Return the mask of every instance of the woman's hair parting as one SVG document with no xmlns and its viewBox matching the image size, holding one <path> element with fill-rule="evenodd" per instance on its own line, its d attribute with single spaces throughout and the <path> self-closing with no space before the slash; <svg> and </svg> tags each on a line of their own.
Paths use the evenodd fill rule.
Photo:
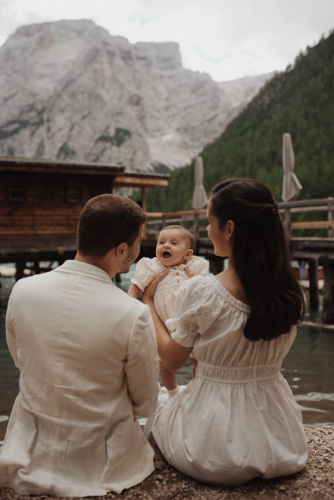
<svg viewBox="0 0 334 500">
<path fill-rule="evenodd" d="M 239 178 L 223 181 L 214 187 L 210 196 L 210 208 L 212 215 L 218 218 L 220 228 L 223 229 L 229 219 L 235 222 L 232 255 L 232 264 L 240 278 L 251 305 L 251 311 L 244 330 L 245 337 L 250 340 L 271 340 L 290 331 L 291 327 L 302 320 L 305 306 L 303 293 L 291 267 L 289 252 L 276 202 L 268 188 L 256 180 Z"/>
</svg>

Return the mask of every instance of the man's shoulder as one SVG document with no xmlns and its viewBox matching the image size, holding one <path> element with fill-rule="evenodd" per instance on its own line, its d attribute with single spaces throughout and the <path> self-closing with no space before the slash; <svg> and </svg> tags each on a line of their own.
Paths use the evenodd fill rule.
<svg viewBox="0 0 334 500">
<path fill-rule="evenodd" d="M 105 284 L 104 292 L 105 296 L 113 309 L 117 312 L 122 312 L 122 314 L 126 313 L 128 315 L 132 318 L 139 315 L 139 314 L 149 310 L 148 306 L 145 305 L 139 300 L 129 296 L 125 291 L 113 284 L 109 285 Z"/>
<path fill-rule="evenodd" d="M 126 298 L 126 304 L 133 313 L 137 315 L 138 314 L 145 311 L 149 311 L 149 310 L 148 306 L 145 305 L 139 300 L 129 296 L 127 293 L 124 293 L 124 294 Z"/>
</svg>

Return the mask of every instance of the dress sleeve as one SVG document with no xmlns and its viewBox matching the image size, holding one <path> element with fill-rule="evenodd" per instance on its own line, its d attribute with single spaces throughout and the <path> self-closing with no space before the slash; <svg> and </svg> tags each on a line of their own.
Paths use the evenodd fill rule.
<svg viewBox="0 0 334 500">
<path fill-rule="evenodd" d="M 175 330 L 171 335 L 177 343 L 185 347 L 193 347 L 198 335 L 203 335 L 211 326 L 216 320 L 220 314 L 222 305 L 213 288 L 208 282 L 201 277 L 194 277 L 180 287 L 176 296 L 176 319 L 167 320 L 166 324 L 171 330 Z"/>
<path fill-rule="evenodd" d="M 138 286 L 141 291 L 144 291 L 151 281 L 159 274 L 159 270 L 155 262 L 155 259 L 143 258 L 138 262 L 136 266 L 135 277 L 131 279 L 131 282 L 137 286 Z"/>
<path fill-rule="evenodd" d="M 206 260 L 202 258 L 197 258 L 193 261 L 194 269 L 194 275 L 199 276 L 197 275 L 206 276 L 209 274 L 209 262 Z"/>
</svg>

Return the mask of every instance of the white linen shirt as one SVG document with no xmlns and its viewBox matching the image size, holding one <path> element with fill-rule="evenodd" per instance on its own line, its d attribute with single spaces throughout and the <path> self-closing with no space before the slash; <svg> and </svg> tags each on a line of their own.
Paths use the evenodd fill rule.
<svg viewBox="0 0 334 500">
<path fill-rule="evenodd" d="M 168 274 L 157 286 L 154 296 L 154 305 L 157 313 L 166 326 L 167 320 L 175 318 L 175 299 L 180 286 L 189 280 L 187 275 L 184 270 L 186 267 L 192 272 L 194 276 L 208 276 L 209 262 L 202 258 L 193 255 L 186 264 L 181 264 L 171 267 L 165 267 L 156 257 L 152 259 L 148 258 L 143 258 L 137 263 L 135 277 L 130 281 L 137 286 L 142 292 L 156 276 L 165 270 L 168 270 Z M 169 330 L 170 332 L 174 330 Z"/>
<path fill-rule="evenodd" d="M 154 452 L 145 438 L 135 417 L 148 417 L 154 413 L 158 391 L 158 359 L 154 327 L 148 307 L 130 297 L 114 285 L 108 275 L 97 267 L 77 261 L 66 261 L 64 265 L 51 272 L 20 280 L 13 289 L 7 312 L 7 341 L 12 356 L 20 372 L 20 391 L 13 408 L 0 457 L 0 485 L 14 488 L 20 495 L 97 496 L 112 491 L 118 493 L 141 482 L 154 470 Z"/>
</svg>

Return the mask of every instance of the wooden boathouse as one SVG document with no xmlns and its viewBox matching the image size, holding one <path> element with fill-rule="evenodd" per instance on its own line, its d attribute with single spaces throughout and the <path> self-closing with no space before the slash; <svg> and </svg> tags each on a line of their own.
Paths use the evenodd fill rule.
<svg viewBox="0 0 334 500">
<path fill-rule="evenodd" d="M 76 234 L 79 215 L 84 205 L 90 198 L 100 194 L 109 193 L 122 187 L 139 188 L 141 193 L 141 205 L 146 211 L 146 190 L 151 189 L 158 185 L 167 187 L 170 176 L 150 173 L 125 172 L 125 167 L 113 165 L 20 158 L 1 158 L 0 160 L 0 263 L 14 262 L 16 266 L 16 279 L 21 278 L 27 261 L 35 264 L 34 272 L 39 273 L 39 261 L 57 261 L 61 263 L 67 259 L 73 259 L 76 251 Z"/>
</svg>

